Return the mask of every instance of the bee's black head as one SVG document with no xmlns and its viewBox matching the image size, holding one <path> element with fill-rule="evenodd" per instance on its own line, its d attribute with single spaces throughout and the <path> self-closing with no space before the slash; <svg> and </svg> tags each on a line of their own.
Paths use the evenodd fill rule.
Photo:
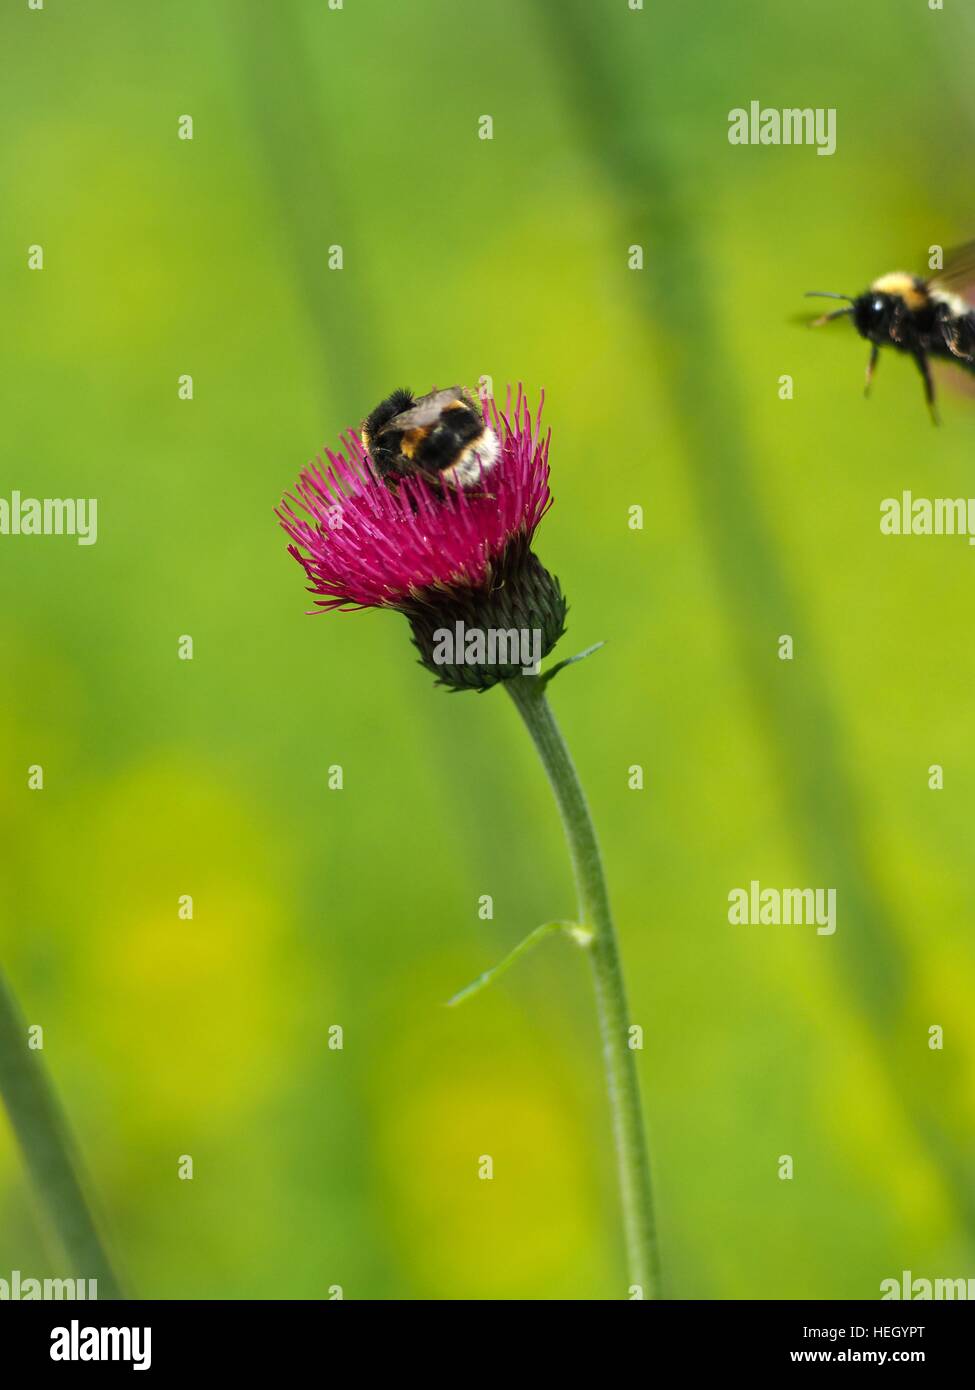
<svg viewBox="0 0 975 1390">
<path fill-rule="evenodd" d="M 854 323 L 860 335 L 872 342 L 881 343 L 890 342 L 892 322 L 899 302 L 897 295 L 875 290 L 870 290 L 853 300 L 852 315 Z"/>
</svg>

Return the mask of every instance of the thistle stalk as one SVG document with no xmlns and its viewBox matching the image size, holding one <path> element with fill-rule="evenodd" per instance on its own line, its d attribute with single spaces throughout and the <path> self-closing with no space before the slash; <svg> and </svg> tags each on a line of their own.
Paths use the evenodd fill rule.
<svg viewBox="0 0 975 1390">
<path fill-rule="evenodd" d="M 622 968 L 600 852 L 586 799 L 568 749 L 545 696 L 545 679 L 522 675 L 504 683 L 522 717 L 542 761 L 557 802 L 574 871 L 579 904 L 578 927 L 573 936 L 585 950 L 591 966 L 615 1143 L 630 1283 L 647 1299 L 659 1298 L 661 1284 L 648 1151 L 634 1056 L 628 1044 L 629 1017 Z"/>
</svg>

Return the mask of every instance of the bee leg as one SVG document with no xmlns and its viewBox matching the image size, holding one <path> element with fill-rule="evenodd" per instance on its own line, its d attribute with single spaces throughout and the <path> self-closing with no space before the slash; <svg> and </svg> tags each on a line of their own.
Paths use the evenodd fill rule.
<svg viewBox="0 0 975 1390">
<path fill-rule="evenodd" d="M 918 351 L 914 355 L 924 383 L 925 397 L 931 414 L 932 422 L 937 426 L 940 422 L 935 401 L 935 391 L 926 354 L 922 351 Z"/>
<path fill-rule="evenodd" d="M 871 352 L 866 371 L 866 375 L 864 392 L 865 396 L 869 396 L 875 371 L 879 356 L 879 345 L 873 344 L 871 348 Z"/>
<path fill-rule="evenodd" d="M 952 355 L 958 360 L 970 365 L 975 359 L 975 345 L 970 340 L 967 345 L 963 344 L 960 326 L 945 322 L 942 330 L 945 343 Z"/>
</svg>

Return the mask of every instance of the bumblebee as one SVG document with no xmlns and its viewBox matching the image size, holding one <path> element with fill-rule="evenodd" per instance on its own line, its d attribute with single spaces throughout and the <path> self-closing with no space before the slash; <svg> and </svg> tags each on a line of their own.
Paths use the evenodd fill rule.
<svg viewBox="0 0 975 1390">
<path fill-rule="evenodd" d="M 501 453 L 497 435 L 485 422 L 480 407 L 469 393 L 458 387 L 433 392 L 418 398 L 406 389 L 396 390 L 373 410 L 362 425 L 362 446 L 370 457 L 379 476 L 393 489 L 403 476 L 417 475 L 457 488 L 468 489 L 477 485 L 496 463 Z"/>
<path fill-rule="evenodd" d="M 930 366 L 930 358 L 946 359 L 975 374 L 975 309 L 967 297 L 975 283 L 975 241 L 946 254 L 944 269 L 927 279 L 897 271 L 877 278 L 867 291 L 856 297 L 812 291 L 813 296 L 846 300 L 849 306 L 814 319 L 812 326 L 819 326 L 839 317 L 851 316 L 858 332 L 872 344 L 866 372 L 865 394 L 869 394 L 881 346 L 890 346 L 913 357 L 923 380 L 925 396 L 934 423 L 938 423 L 934 386 Z"/>
</svg>

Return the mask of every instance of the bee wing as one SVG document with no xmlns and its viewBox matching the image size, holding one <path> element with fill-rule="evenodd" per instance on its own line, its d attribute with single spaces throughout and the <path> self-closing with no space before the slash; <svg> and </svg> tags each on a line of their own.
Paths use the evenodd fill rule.
<svg viewBox="0 0 975 1390">
<path fill-rule="evenodd" d="M 464 391 L 459 387 L 447 389 L 433 392 L 419 399 L 413 407 L 393 417 L 379 433 L 383 433 L 388 430 L 403 431 L 428 426 L 435 423 L 445 407 L 454 401 L 464 398 Z"/>
<path fill-rule="evenodd" d="M 975 306 L 975 240 L 945 252 L 943 269 L 932 274 L 927 281 L 928 288 L 942 289 L 960 296 Z"/>
</svg>

